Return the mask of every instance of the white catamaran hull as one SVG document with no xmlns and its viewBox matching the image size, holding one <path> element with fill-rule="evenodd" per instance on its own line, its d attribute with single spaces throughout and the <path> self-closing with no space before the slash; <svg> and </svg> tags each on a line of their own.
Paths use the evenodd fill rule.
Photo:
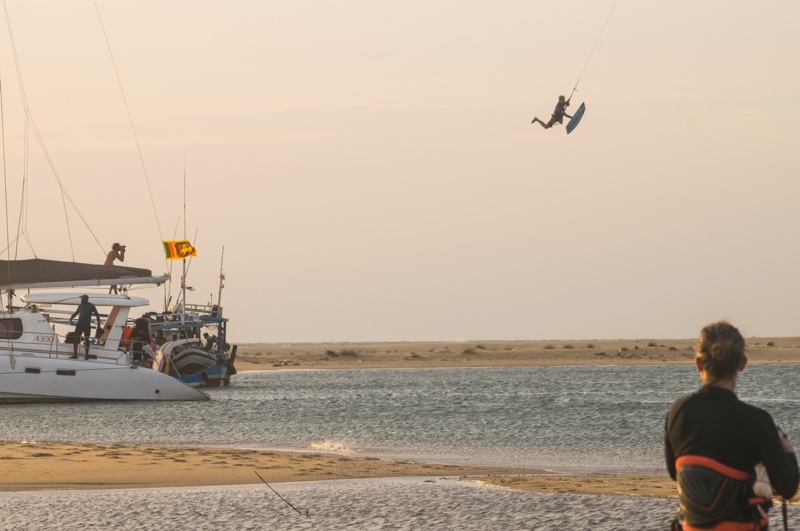
<svg viewBox="0 0 800 531">
<path fill-rule="evenodd" d="M 49 358 L 0 353 L 0 403 L 81 401 L 86 400 L 156 400 L 165 401 L 210 400 L 207 395 L 167 375 L 150 369 L 121 364 L 113 364 L 64 358 Z"/>
</svg>

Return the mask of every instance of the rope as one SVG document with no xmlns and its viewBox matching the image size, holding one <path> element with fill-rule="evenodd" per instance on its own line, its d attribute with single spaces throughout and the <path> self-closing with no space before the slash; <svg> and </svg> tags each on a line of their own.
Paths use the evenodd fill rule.
<svg viewBox="0 0 800 531">
<path fill-rule="evenodd" d="M 68 234 L 73 262 L 75 259 L 73 241 L 71 233 L 68 214 L 66 206 L 67 202 L 71 205 L 98 245 L 103 249 L 102 245 L 81 213 L 76 204 L 70 196 L 60 178 L 30 111 L 22 78 L 21 70 L 7 6 L 6 0 L 3 0 L 3 6 L 10 38 L 16 72 L 20 89 L 25 117 L 25 152 L 23 187 L 24 191 L 27 182 L 28 154 L 28 127 L 33 131 L 42 151 L 62 194 L 62 202 L 65 214 L 65 223 Z M 20 221 L 17 237 L 27 231 L 21 227 L 23 218 L 21 206 Z M 23 206 L 26 202 L 27 194 L 23 191 Z M 4 154 L 4 165 L 5 163 L 5 152 Z"/>
<path fill-rule="evenodd" d="M 93 0 L 93 2 L 108 50 L 124 103 L 129 120 L 136 145 L 140 161 L 150 197 L 151 203 L 155 217 L 160 239 L 164 240 L 153 193 L 138 137 L 132 116 L 117 67 L 106 31 L 104 26 L 96 0 Z"/>
<path fill-rule="evenodd" d="M 257 476 L 273 491 L 276 495 L 290 507 L 295 510 L 298 514 L 303 515 L 303 513 L 295 507 L 278 493 L 272 486 L 268 484 L 261 475 L 256 471 L 254 471 Z M 307 509 L 304 516 L 310 516 Z"/>
<path fill-rule="evenodd" d="M 607 16 L 599 34 L 589 55 L 579 75 L 575 85 L 569 98 L 570 100 L 573 94 L 577 91 L 577 87 L 586 69 L 603 34 L 605 30 L 607 24 L 613 12 L 617 2 L 617 0 L 615 0 Z"/>
</svg>

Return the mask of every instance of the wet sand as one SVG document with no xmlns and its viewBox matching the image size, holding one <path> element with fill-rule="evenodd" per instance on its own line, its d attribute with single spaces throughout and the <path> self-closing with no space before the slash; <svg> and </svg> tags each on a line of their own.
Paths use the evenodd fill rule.
<svg viewBox="0 0 800 531">
<path fill-rule="evenodd" d="M 0 447 L 0 491 L 61 488 L 80 489 L 191 486 L 254 484 L 263 482 L 256 473 L 269 483 L 362 478 L 409 476 L 447 476 L 515 474 L 542 472 L 525 469 L 406 463 L 370 458 L 358 458 L 335 454 L 201 447 L 139 446 L 50 443 L 1 442 Z"/>
<path fill-rule="evenodd" d="M 360 458 L 330 454 L 233 449 L 229 448 L 107 445 L 49 443 L 1 442 L 0 447 L 0 491 L 20 491 L 54 489 L 85 489 L 206 486 L 215 485 L 257 484 L 263 481 L 271 483 L 341 479 L 417 476 L 449 477 L 475 481 L 494 486 L 543 492 L 632 495 L 675 497 L 674 486 L 668 477 L 636 475 L 564 475 L 523 468 L 485 467 L 406 463 L 370 458 Z"/>
<path fill-rule="evenodd" d="M 456 477 L 498 487 L 544 492 L 669 497 L 676 498 L 675 486 L 667 475 L 573 475 L 553 474 L 541 470 L 406 463 L 321 453 L 287 452 L 222 448 L 0 442 L 0 491 L 228 485 L 261 483 L 256 471 L 269 483 L 339 479 L 411 476 Z M 521 366 L 596 365 L 691 364 L 695 339 L 671 340 L 634 340 L 421 342 L 417 343 L 248 345 L 238 347 L 236 366 L 239 371 L 265 370 Z M 800 338 L 748 338 L 749 363 L 800 363 Z"/>
</svg>

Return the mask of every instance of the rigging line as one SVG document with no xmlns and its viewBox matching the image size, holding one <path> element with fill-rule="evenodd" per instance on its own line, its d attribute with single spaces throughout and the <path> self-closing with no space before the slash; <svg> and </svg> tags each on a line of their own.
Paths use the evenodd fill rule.
<svg viewBox="0 0 800 531">
<path fill-rule="evenodd" d="M 28 118 L 30 121 L 31 128 L 41 148 L 47 162 L 62 194 L 62 201 L 65 198 L 73 208 L 102 251 L 103 246 L 86 220 L 75 202 L 68 193 L 57 171 L 50 155 L 45 146 L 44 141 L 33 118 L 32 114 L 28 113 Z M 70 239 L 70 244 L 72 248 L 72 241 L 71 232 L 69 229 L 69 219 L 65 208 L 65 212 L 66 222 Z"/>
<path fill-rule="evenodd" d="M 159 234 L 163 241 L 162 231 L 149 178 L 134 123 L 118 70 L 102 19 L 96 0 L 93 0 L 93 2 L 109 53 L 116 77 L 122 96 L 129 120 L 136 145 L 140 161 L 145 178 Z"/>
<path fill-rule="evenodd" d="M 20 199 L 20 208 L 17 229 L 17 244 L 14 250 L 14 259 L 18 258 L 19 244 L 20 236 L 27 231 L 28 193 L 28 141 L 29 141 L 27 120 L 25 119 L 23 135 L 23 176 L 22 191 Z M 34 258 L 36 256 L 34 251 Z"/>
<path fill-rule="evenodd" d="M 29 138 L 27 117 L 28 115 L 28 104 L 19 61 L 15 40 L 6 1 L 7 0 L 3 0 L 3 5 L 6 23 L 13 56 L 15 69 L 25 115 L 23 143 L 23 185 L 17 231 L 17 241 L 19 241 L 20 232 L 26 230 L 27 226 L 27 196 L 28 174 L 28 142 Z M 16 259 L 18 255 L 18 247 L 15 248 L 14 257 Z"/>
<path fill-rule="evenodd" d="M 2 127 L 3 175 L 4 185 L 6 189 L 5 195 L 6 213 L 6 225 L 7 245 L 8 255 L 7 253 L 8 265 L 7 275 L 9 285 L 11 284 L 10 247 L 11 246 L 9 229 L 8 206 L 7 180 L 6 163 L 6 149 L 4 128 L 5 118 L 4 110 L 2 107 L 2 92 L 0 83 L 0 127 Z M 10 22 L 7 11 L 6 0 L 3 0 L 3 6 L 5 11 L 7 24 L 9 28 L 9 35 L 11 35 Z M 11 307 L 12 303 L 12 291 L 8 289 L 8 306 Z M 12 50 L 14 47 L 13 35 L 11 40 Z M 5 312 L 5 307 L 2 311 Z"/>
<path fill-rule="evenodd" d="M 27 182 L 29 130 L 33 130 L 35 136 L 62 194 L 62 203 L 64 194 L 101 249 L 103 247 L 75 203 L 66 191 L 39 131 L 29 107 L 22 76 L 21 69 L 7 7 L 6 0 L 3 0 L 3 4 L 14 60 L 25 116 L 25 142 L 24 183 Z M 70 242 L 70 248 L 73 249 L 72 239 L 67 212 L 65 207 L 66 226 Z M 24 201 L 27 205 L 27 193 L 25 193 Z M 27 208 L 26 210 L 25 223 L 27 227 Z"/>
<path fill-rule="evenodd" d="M 578 88 L 577 87 L 587 67 L 598 44 L 605 30 L 607 24 L 613 12 L 617 2 L 617 0 L 615 0 L 607 16 L 599 34 L 589 55 L 579 75 L 575 85 L 570 96 L 570 100 Z"/>
<path fill-rule="evenodd" d="M 0 142 L 2 143 L 3 161 L 2 169 L 3 173 L 5 210 L 7 249 L 10 249 L 11 244 L 9 228 L 8 201 L 8 192 L 6 164 L 6 152 L 4 118 L 2 83 L 0 81 Z M 8 284 L 11 285 L 11 279 L 10 256 L 6 256 L 9 260 L 9 266 L 7 270 Z"/>
<path fill-rule="evenodd" d="M 62 200 L 62 205 L 64 210 L 67 229 L 68 234 L 69 238 L 69 244 L 70 250 L 72 257 L 72 261 L 75 262 L 75 257 L 73 240 L 71 235 L 68 213 L 65 196 L 66 195 L 63 189 L 61 194 Z"/>
<path fill-rule="evenodd" d="M 20 208 L 20 216 L 18 224 L 18 232 L 27 233 L 29 208 L 29 190 L 30 186 L 29 179 L 29 123 L 25 118 L 23 128 L 23 179 L 22 194 Z M 14 259 L 18 258 L 18 247 L 15 248 Z M 36 254 L 31 245 L 30 248 L 36 258 Z"/>
</svg>

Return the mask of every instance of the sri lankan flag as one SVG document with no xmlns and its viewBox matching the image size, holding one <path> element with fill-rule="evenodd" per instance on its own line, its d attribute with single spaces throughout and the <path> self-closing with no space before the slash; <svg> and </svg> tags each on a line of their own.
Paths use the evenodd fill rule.
<svg viewBox="0 0 800 531">
<path fill-rule="evenodd" d="M 164 250 L 167 260 L 183 259 L 190 256 L 196 256 L 196 250 L 189 241 L 163 241 Z"/>
</svg>

